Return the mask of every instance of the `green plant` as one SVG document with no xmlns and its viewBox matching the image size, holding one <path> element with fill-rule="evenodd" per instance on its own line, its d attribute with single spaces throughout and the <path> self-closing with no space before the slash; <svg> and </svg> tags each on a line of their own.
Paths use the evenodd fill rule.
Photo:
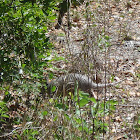
<svg viewBox="0 0 140 140">
<path fill-rule="evenodd" d="M 54 123 L 57 124 L 58 124 L 58 126 L 55 130 L 56 133 L 54 135 L 56 138 L 63 139 L 64 136 L 68 138 L 68 139 L 72 139 L 77 138 L 77 139 L 81 137 L 86 139 L 88 137 L 92 138 L 92 137 L 96 138 L 100 136 L 101 134 L 105 133 L 108 129 L 108 123 L 103 121 L 103 119 L 104 117 L 109 115 L 115 111 L 115 104 L 116 106 L 117 102 L 112 100 L 106 102 L 104 106 L 104 102 L 100 101 L 96 101 L 96 99 L 92 97 L 90 97 L 88 93 L 84 93 L 81 91 L 75 91 L 75 93 L 73 96 L 70 92 L 70 96 L 64 97 L 62 101 L 61 98 L 55 99 L 55 101 L 52 97 L 51 103 L 54 104 L 55 109 L 54 114 Z M 62 134 L 63 132 L 63 136 Z"/>
<path fill-rule="evenodd" d="M 3 130 L 2 127 L 3 129 L 3 124 L 7 124 L 8 123 L 7 120 L 8 118 L 9 120 L 8 109 L 5 102 L 1 101 L 0 102 L 0 125 L 1 129 L 0 130 L 0 134 L 1 134 Z"/>
<path fill-rule="evenodd" d="M 20 125 L 24 119 L 20 116 L 24 116 L 23 110 L 25 110 L 25 104 L 27 108 L 29 114 L 35 110 L 36 110 L 41 99 L 40 99 L 39 95 L 41 86 L 44 81 L 43 73 L 45 72 L 44 67 L 47 66 L 48 58 L 51 53 L 52 43 L 49 42 L 49 38 L 45 34 L 50 23 L 53 22 L 56 17 L 53 11 L 57 2 L 52 0 L 46 1 L 38 0 L 34 1 L 28 0 L 11 0 L 7 1 L 0 1 L 0 53 L 1 54 L 0 59 L 0 81 L 1 89 L 4 94 L 3 100 L 0 104 L 1 114 L 0 112 L 1 118 L 1 122 L 6 123 L 5 119 L 10 118 L 10 124 L 14 125 Z M 17 115 L 8 117 L 10 113 L 14 113 L 15 110 Z M 27 118 L 27 122 L 33 118 Z M 8 85 L 9 86 L 6 90 L 4 87 Z M 31 111 L 29 108 L 27 107 L 31 107 Z M 9 129 L 13 129 L 10 126 Z"/>
<path fill-rule="evenodd" d="M 1 13 L 0 17 L 1 21 L 0 26 L 1 34 L 0 32 L 1 40 L 0 48 L 1 58 L 1 63 L 0 61 L 1 69 L 1 80 L 4 81 L 12 81 L 15 79 L 20 79 L 20 75 L 23 73 L 32 73 L 30 72 L 42 74 L 40 73 L 42 73 L 40 68 L 45 65 L 46 61 L 44 58 L 48 57 L 50 54 L 49 47 L 50 49 L 51 45 L 45 35 L 45 32 L 47 32 L 46 22 L 45 22 L 47 19 L 41 8 L 36 4 L 35 3 L 33 7 L 30 3 L 27 3 L 23 4 L 17 1 L 13 1 L 13 3 L 9 1 L 4 1 L 6 2 L 0 2 L 1 6 Z M 8 7 L 6 6 L 11 5 Z"/>
</svg>

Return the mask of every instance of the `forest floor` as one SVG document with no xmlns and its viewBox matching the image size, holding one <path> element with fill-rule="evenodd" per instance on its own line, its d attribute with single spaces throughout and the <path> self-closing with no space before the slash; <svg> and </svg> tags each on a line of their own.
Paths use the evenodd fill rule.
<svg viewBox="0 0 140 140">
<path fill-rule="evenodd" d="M 86 74 L 90 76 L 94 80 L 93 75 L 98 71 L 89 69 L 88 65 L 94 63 L 92 58 L 95 54 L 98 59 L 107 70 L 109 75 L 114 75 L 116 81 L 117 80 L 126 79 L 118 86 L 120 87 L 114 89 L 107 93 L 108 99 L 115 99 L 119 102 L 117 107 L 116 112 L 111 119 L 115 120 L 110 124 L 110 131 L 107 137 L 114 140 L 123 139 L 136 139 L 140 138 L 137 131 L 133 128 L 137 125 L 140 118 L 140 23 L 139 25 L 140 19 L 139 15 L 140 13 L 140 2 L 136 0 L 130 2 L 126 0 L 118 3 L 113 1 L 104 5 L 100 3 L 94 2 L 90 2 L 90 6 L 86 7 L 84 4 L 76 8 L 70 8 L 70 18 L 72 23 L 72 27 L 69 31 L 67 28 L 67 14 L 65 14 L 63 21 L 63 26 L 59 29 L 54 29 L 53 26 L 48 34 L 55 45 L 55 53 L 60 57 L 64 57 L 67 61 L 58 61 L 53 63 L 60 71 L 54 71 L 55 75 L 60 75 L 65 73 L 65 71 L 72 72 L 76 72 Z M 102 42 L 103 41 L 99 42 L 99 36 L 103 37 L 103 30 L 111 38 L 109 42 L 112 45 L 106 50 L 98 47 L 106 45 Z M 99 82 L 104 82 L 104 78 L 105 71 L 101 70 L 101 76 L 99 76 Z M 104 61 L 107 56 L 106 62 Z M 102 99 L 104 98 L 102 95 Z M 55 56 L 56 54 L 52 55 Z"/>
</svg>

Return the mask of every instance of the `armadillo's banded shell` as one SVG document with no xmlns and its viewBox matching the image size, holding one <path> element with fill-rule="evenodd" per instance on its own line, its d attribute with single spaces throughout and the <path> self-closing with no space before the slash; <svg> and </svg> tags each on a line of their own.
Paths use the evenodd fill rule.
<svg viewBox="0 0 140 140">
<path fill-rule="evenodd" d="M 47 89 L 49 95 L 55 94 L 59 95 L 61 94 L 65 95 L 69 93 L 70 92 L 74 93 L 75 88 L 80 89 L 80 90 L 91 94 L 91 90 L 94 89 L 92 90 L 97 90 L 105 87 L 106 86 L 112 86 L 117 83 L 104 84 L 97 84 L 92 81 L 88 76 L 80 74 L 72 74 L 74 73 L 66 75 L 61 76 L 58 78 L 50 82 Z M 56 88 L 56 90 L 52 92 L 51 90 L 54 85 Z"/>
</svg>

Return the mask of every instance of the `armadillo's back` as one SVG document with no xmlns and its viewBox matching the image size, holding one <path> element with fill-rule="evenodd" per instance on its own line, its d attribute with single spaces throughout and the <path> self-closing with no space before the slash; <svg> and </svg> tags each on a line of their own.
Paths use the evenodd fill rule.
<svg viewBox="0 0 140 140">
<path fill-rule="evenodd" d="M 48 92 L 49 94 L 66 95 L 70 92 L 74 93 L 75 88 L 85 92 L 91 94 L 91 91 L 92 89 L 98 91 L 106 86 L 108 86 L 106 87 L 112 86 L 118 83 L 119 82 L 114 83 L 104 84 L 97 84 L 92 81 L 88 76 L 80 74 L 76 74 L 72 73 L 70 74 L 69 74 L 61 76 L 58 78 L 54 80 L 49 84 L 48 88 Z M 55 86 L 56 88 L 56 90 L 53 94 L 51 91 L 52 86 Z"/>
<path fill-rule="evenodd" d="M 52 82 L 51 83 L 48 89 L 49 89 L 50 92 L 50 88 L 54 85 L 56 87 L 56 91 L 54 93 L 58 95 L 63 94 L 63 95 L 68 93 L 70 92 L 74 93 L 75 88 L 79 89 L 85 92 L 90 93 L 92 87 L 93 81 L 91 79 L 84 75 L 80 74 L 72 74 L 74 73 L 66 75 L 61 76 Z M 51 91 L 50 94 L 52 94 Z"/>
</svg>

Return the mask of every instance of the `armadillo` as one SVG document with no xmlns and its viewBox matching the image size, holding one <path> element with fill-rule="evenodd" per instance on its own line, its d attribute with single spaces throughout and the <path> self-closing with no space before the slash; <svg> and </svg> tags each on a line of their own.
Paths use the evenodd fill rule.
<svg viewBox="0 0 140 140">
<path fill-rule="evenodd" d="M 47 84 L 47 91 L 49 95 L 55 94 L 58 95 L 65 94 L 65 95 L 70 92 L 74 93 L 75 87 L 75 86 L 82 91 L 86 93 L 92 94 L 91 93 L 92 89 L 94 90 L 98 90 L 106 87 L 110 87 L 115 85 L 119 82 L 115 82 L 106 84 L 102 84 L 98 83 L 99 84 L 94 83 L 88 76 L 80 74 L 76 74 L 72 73 L 71 74 L 63 75 L 48 83 Z M 51 90 L 54 85 L 56 88 L 56 90 L 52 92 Z"/>
</svg>

